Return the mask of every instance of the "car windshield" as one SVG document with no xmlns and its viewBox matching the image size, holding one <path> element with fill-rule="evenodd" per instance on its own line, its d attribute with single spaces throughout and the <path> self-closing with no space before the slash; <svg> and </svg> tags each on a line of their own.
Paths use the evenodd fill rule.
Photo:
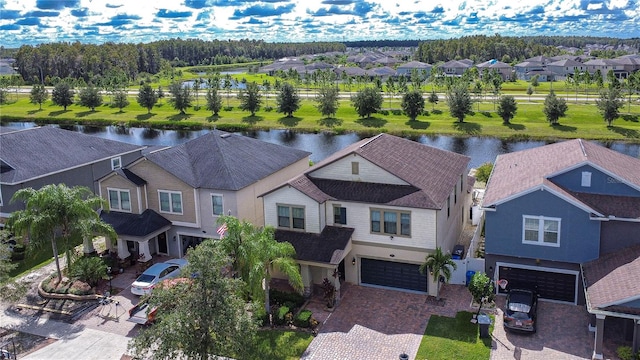
<svg viewBox="0 0 640 360">
<path fill-rule="evenodd" d="M 514 292 L 510 294 L 509 301 L 509 310 L 515 312 L 519 312 L 528 313 L 531 309 L 532 302 L 532 298 L 530 293 L 520 292 Z"/>
<path fill-rule="evenodd" d="M 149 283 L 153 282 L 154 281 L 156 277 L 152 275 L 146 274 L 141 274 L 136 280 L 136 282 Z"/>
<path fill-rule="evenodd" d="M 509 304 L 509 310 L 513 311 L 514 312 L 520 312 L 527 313 L 530 311 L 531 307 L 531 306 L 526 304 L 520 303 L 513 303 L 513 302 Z"/>
</svg>

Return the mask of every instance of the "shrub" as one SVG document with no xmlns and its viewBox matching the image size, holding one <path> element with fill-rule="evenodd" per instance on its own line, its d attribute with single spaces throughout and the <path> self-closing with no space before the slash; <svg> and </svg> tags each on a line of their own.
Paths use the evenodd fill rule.
<svg viewBox="0 0 640 360">
<path fill-rule="evenodd" d="M 269 319 L 268 314 L 263 306 L 257 306 L 254 311 L 253 316 L 256 321 L 257 321 L 259 326 L 264 326 L 268 324 L 269 323 Z"/>
<path fill-rule="evenodd" d="M 98 257 L 82 257 L 73 262 L 68 272 L 70 277 L 76 280 L 80 280 L 87 283 L 91 286 L 95 286 L 99 280 L 105 278 L 107 274 L 106 272 L 107 268 L 103 260 Z"/>
<path fill-rule="evenodd" d="M 438 109 L 434 109 L 436 110 L 432 110 L 432 113 L 438 115 L 442 114 L 442 110 Z"/>
<path fill-rule="evenodd" d="M 312 317 L 309 321 L 309 326 L 313 329 L 314 329 L 319 325 L 319 321 Z"/>
<path fill-rule="evenodd" d="M 493 168 L 493 163 L 489 162 L 486 162 L 481 165 L 477 168 L 475 176 L 476 176 L 477 181 L 486 183 L 488 180 Z"/>
<path fill-rule="evenodd" d="M 391 113 L 394 115 L 402 115 L 403 113 L 403 111 L 399 109 L 395 109 L 391 110 Z"/>
<path fill-rule="evenodd" d="M 231 111 L 233 110 L 233 106 L 227 106 L 222 109 L 225 111 Z"/>
<path fill-rule="evenodd" d="M 94 292 L 91 286 L 85 282 L 75 280 L 71 285 L 68 292 L 71 294 L 78 295 L 84 295 L 93 294 Z"/>
<path fill-rule="evenodd" d="M 634 357 L 633 350 L 630 346 L 621 346 L 617 348 L 616 352 L 618 356 L 621 360 L 633 360 L 640 359 L 640 354 L 639 354 L 635 356 Z"/>
<path fill-rule="evenodd" d="M 273 111 L 275 109 L 271 106 L 265 106 L 264 109 L 264 111 L 269 112 Z"/>
<path fill-rule="evenodd" d="M 286 320 L 285 316 L 289 313 L 290 313 L 290 309 L 289 308 L 285 306 L 282 306 L 278 308 L 276 315 L 275 320 L 278 325 L 280 325 L 284 324 Z"/>
<path fill-rule="evenodd" d="M 295 319 L 294 321 L 294 325 L 298 327 L 310 327 L 310 321 L 312 318 L 312 312 L 308 310 L 302 310 Z"/>
<path fill-rule="evenodd" d="M 387 110 L 380 110 L 378 113 L 382 115 L 389 115 L 389 111 Z"/>
<path fill-rule="evenodd" d="M 288 302 L 295 304 L 290 308 L 296 308 L 302 306 L 304 303 L 304 298 L 301 294 L 290 292 L 286 292 L 275 289 L 270 289 L 270 298 L 271 302 L 275 304 L 284 305 Z"/>
</svg>

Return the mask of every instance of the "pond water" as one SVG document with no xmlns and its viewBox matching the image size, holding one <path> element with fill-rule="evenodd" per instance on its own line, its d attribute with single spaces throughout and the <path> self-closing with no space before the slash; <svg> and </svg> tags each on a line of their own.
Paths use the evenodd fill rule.
<svg viewBox="0 0 640 360">
<path fill-rule="evenodd" d="M 422 135 L 409 139 L 424 144 L 466 155 L 471 158 L 469 167 L 476 167 L 485 162 L 494 162 L 497 155 L 544 145 L 548 143 L 544 141 L 507 141 L 489 137 L 459 137 L 439 135 Z M 289 130 L 262 131 L 242 132 L 241 134 L 268 142 L 287 146 L 311 152 L 311 160 L 316 163 L 339 150 L 362 139 L 361 135 L 350 133 L 337 135 L 326 133 L 300 133 Z M 76 126 L 61 126 L 66 129 L 104 138 L 142 145 L 157 145 L 170 146 L 180 144 L 209 132 L 211 130 L 184 131 L 174 130 L 161 130 L 142 128 L 129 128 L 113 126 L 100 127 L 75 125 Z M 622 142 L 609 142 L 603 145 L 614 150 L 637 158 L 640 157 L 640 145 Z M 38 125 L 31 122 L 13 122 L 2 124 L 1 132 L 34 127 Z M 48 125 L 59 127 L 58 125 Z"/>
</svg>

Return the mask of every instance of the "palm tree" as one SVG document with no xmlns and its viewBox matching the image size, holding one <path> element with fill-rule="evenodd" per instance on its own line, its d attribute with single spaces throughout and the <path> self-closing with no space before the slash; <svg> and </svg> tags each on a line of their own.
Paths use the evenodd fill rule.
<svg viewBox="0 0 640 360">
<path fill-rule="evenodd" d="M 451 269 L 456 270 L 458 265 L 451 259 L 451 254 L 447 253 L 443 253 L 440 247 L 437 247 L 434 253 L 425 257 L 425 262 L 419 266 L 419 270 L 422 274 L 426 274 L 428 270 L 433 277 L 433 280 L 436 284 L 436 297 L 439 301 L 439 283 L 442 275 L 447 283 L 450 279 L 452 274 Z"/>
<path fill-rule="evenodd" d="M 257 227 L 245 221 L 241 222 L 233 216 L 223 216 L 218 219 L 219 224 L 226 224 L 228 229 L 226 235 L 220 239 L 223 248 L 232 258 L 232 271 L 245 282 L 245 293 L 254 300 L 259 298 L 264 294 L 266 312 L 270 314 L 269 285 L 273 271 L 276 270 L 288 277 L 290 285 L 297 291 L 302 292 L 303 288 L 302 278 L 297 264 L 295 260 L 295 250 L 289 242 L 279 242 L 275 240 L 273 227 Z"/>
<path fill-rule="evenodd" d="M 55 261 L 59 283 L 62 278 L 58 253 L 58 240 L 62 239 L 67 243 L 70 239 L 87 238 L 93 234 L 102 234 L 114 239 L 118 236 L 111 226 L 101 221 L 96 210 L 101 207 L 106 208 L 105 201 L 101 198 L 93 195 L 89 188 L 77 186 L 70 188 L 63 184 L 49 184 L 37 190 L 30 188 L 20 189 L 13 195 L 11 202 L 22 200 L 25 204 L 25 209 L 12 213 L 8 221 L 8 226 L 15 234 L 28 235 L 30 240 L 30 246 L 38 246 L 49 240 L 51 244 Z"/>
</svg>

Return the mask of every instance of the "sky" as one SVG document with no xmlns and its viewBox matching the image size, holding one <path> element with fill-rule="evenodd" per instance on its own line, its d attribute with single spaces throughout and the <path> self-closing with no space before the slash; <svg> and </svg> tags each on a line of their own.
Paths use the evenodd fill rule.
<svg viewBox="0 0 640 360">
<path fill-rule="evenodd" d="M 136 43 L 175 38 L 196 38 L 205 40 L 252 39 L 273 42 L 344 41 L 365 40 L 412 39 L 420 40 L 456 38 L 469 35 L 491 35 L 514 36 L 555 35 L 600 36 L 622 38 L 640 37 L 640 0 L 373 0 L 89 0 L 0 0 L 0 45 L 8 48 L 60 41 L 90 43 L 119 42 Z"/>
</svg>

